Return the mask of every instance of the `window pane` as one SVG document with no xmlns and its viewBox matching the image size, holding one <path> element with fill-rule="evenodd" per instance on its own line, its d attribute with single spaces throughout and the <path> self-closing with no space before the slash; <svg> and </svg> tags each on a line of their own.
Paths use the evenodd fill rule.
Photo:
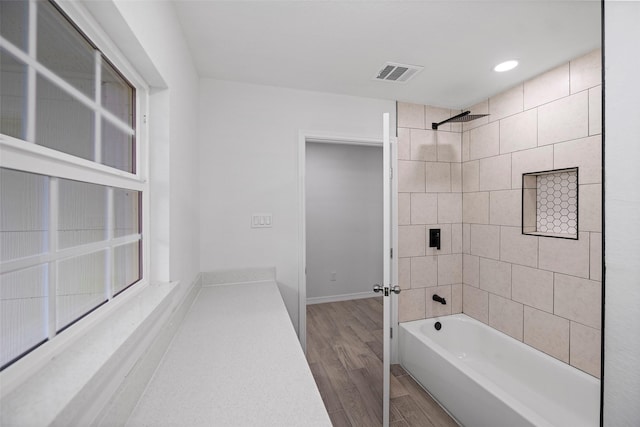
<svg viewBox="0 0 640 427">
<path fill-rule="evenodd" d="M 140 233 L 139 223 L 140 219 L 139 213 L 140 195 L 138 191 L 115 188 L 114 191 L 114 213 L 115 217 L 114 224 L 114 237 L 120 237 L 128 235 Z"/>
<path fill-rule="evenodd" d="M 137 242 L 117 247 L 114 250 L 114 263 L 113 286 L 113 292 L 116 294 L 139 280 L 140 280 L 140 264 L 139 259 L 140 241 Z"/>
<path fill-rule="evenodd" d="M 102 163 L 109 166 L 128 172 L 135 173 L 133 137 L 116 127 L 107 120 L 103 118 L 102 123 Z"/>
<path fill-rule="evenodd" d="M 133 108 L 134 90 L 109 63 L 103 56 L 102 64 L 101 89 L 102 105 L 109 111 L 114 114 L 132 127 L 133 127 Z"/>
<path fill-rule="evenodd" d="M 13 137 L 22 139 L 26 139 L 26 84 L 27 66 L 19 61 L 4 50 L 0 49 L 0 132 Z M 0 2 L 2 4 L 7 2 Z"/>
<path fill-rule="evenodd" d="M 0 347 L 0 366 L 3 366 L 17 357 L 43 341 L 47 338 L 47 318 L 46 320 L 48 271 L 47 264 L 37 266 L 0 275 L 0 337 L 2 345 Z"/>
<path fill-rule="evenodd" d="M 24 51 L 27 52 L 28 24 L 28 1 L 0 1 L 0 34 L 10 42 Z"/>
<path fill-rule="evenodd" d="M 37 1 L 38 9 L 37 42 L 37 60 L 56 74 L 71 84 L 93 100 L 95 96 L 95 65 L 94 48 L 72 24 L 48 1 Z"/>
<path fill-rule="evenodd" d="M 48 236 L 49 178 L 44 176 L 2 168 L 0 172 L 0 261 L 5 261 L 43 253 L 48 251 Z"/>
<path fill-rule="evenodd" d="M 89 160 L 94 160 L 94 112 L 40 75 L 37 80 L 36 121 L 36 143 L 47 147 Z"/>
<path fill-rule="evenodd" d="M 56 325 L 58 330 L 66 326 L 84 315 L 105 301 L 106 268 L 106 250 L 57 262 L 57 275 L 56 308 L 57 320 Z"/>
<path fill-rule="evenodd" d="M 106 187 L 98 185 L 68 180 L 59 179 L 58 242 L 59 248 L 67 248 L 73 246 L 105 240 L 107 236 L 107 198 Z"/>
</svg>

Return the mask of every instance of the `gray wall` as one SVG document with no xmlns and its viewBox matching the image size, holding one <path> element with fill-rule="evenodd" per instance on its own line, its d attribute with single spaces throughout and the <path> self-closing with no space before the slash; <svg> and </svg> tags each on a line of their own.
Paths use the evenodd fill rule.
<svg viewBox="0 0 640 427">
<path fill-rule="evenodd" d="M 381 283 L 382 275 L 382 179 L 381 175 L 382 159 L 382 147 L 377 147 L 314 143 L 306 143 L 306 215 L 307 259 L 307 298 L 309 302 L 321 302 L 329 298 L 371 292 L 373 283 Z M 335 271 L 335 281 L 330 280 Z"/>
<path fill-rule="evenodd" d="M 640 158 L 640 103 L 638 103 L 640 58 L 637 54 L 640 37 L 640 2 L 605 1 L 605 167 L 605 286 L 606 290 L 605 303 L 604 412 L 604 426 L 626 426 L 637 425 L 640 421 L 640 310 L 640 206 L 640 193 L 637 186 L 640 181 L 640 170 L 637 163 Z"/>
</svg>

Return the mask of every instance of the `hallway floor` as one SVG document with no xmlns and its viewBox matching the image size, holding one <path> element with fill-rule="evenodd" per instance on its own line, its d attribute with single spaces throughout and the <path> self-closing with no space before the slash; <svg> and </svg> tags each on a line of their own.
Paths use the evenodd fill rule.
<svg viewBox="0 0 640 427">
<path fill-rule="evenodd" d="M 382 425 L 382 321 L 382 298 L 376 297 L 364 299 L 307 305 L 307 359 L 334 427 L 349 426 L 373 427 Z M 390 425 L 396 427 L 412 426 L 429 427 L 453 427 L 457 425 L 446 413 L 404 370 L 400 365 L 392 365 L 390 391 L 391 398 L 390 411 Z"/>
</svg>

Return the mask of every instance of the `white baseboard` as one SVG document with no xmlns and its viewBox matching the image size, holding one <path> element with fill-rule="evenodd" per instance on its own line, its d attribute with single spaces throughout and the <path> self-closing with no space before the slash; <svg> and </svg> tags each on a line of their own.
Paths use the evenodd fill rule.
<svg viewBox="0 0 640 427">
<path fill-rule="evenodd" d="M 317 297 L 307 298 L 306 302 L 308 306 L 309 305 L 332 302 L 344 301 L 348 300 L 369 298 L 371 297 L 380 296 L 380 294 L 377 294 L 372 291 L 367 291 L 369 292 L 365 292 L 346 294 L 329 296 L 321 297 Z"/>
</svg>

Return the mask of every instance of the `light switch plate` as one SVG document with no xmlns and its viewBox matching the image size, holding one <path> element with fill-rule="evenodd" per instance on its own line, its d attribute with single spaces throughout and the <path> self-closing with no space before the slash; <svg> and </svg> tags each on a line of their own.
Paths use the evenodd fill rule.
<svg viewBox="0 0 640 427">
<path fill-rule="evenodd" d="M 272 228 L 272 213 L 256 213 L 252 215 L 251 224 L 251 228 Z"/>
</svg>

